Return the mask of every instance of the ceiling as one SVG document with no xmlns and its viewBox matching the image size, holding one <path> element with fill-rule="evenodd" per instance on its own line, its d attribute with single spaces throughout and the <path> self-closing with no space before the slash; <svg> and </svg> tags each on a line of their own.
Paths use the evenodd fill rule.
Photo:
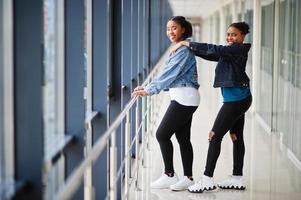
<svg viewBox="0 0 301 200">
<path fill-rule="evenodd" d="M 222 4 L 223 0 L 168 0 L 174 13 L 174 15 L 181 15 L 190 18 L 205 18 L 211 13 L 218 7 L 218 4 Z"/>
</svg>

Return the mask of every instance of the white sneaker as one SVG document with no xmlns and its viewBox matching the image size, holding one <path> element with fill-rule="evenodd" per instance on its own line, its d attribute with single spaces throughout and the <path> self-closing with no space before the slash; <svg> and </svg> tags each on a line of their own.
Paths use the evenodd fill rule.
<svg viewBox="0 0 301 200">
<path fill-rule="evenodd" d="M 230 177 L 229 175 L 229 178 L 219 183 L 218 182 L 218 187 L 222 188 L 223 189 L 230 189 L 241 190 L 245 190 L 246 188 L 246 187 L 243 182 L 243 177 L 241 176 L 235 176 L 231 175 Z"/>
<path fill-rule="evenodd" d="M 215 186 L 213 178 L 203 175 L 203 176 L 198 182 L 193 185 L 189 187 L 188 186 L 188 191 L 194 193 L 202 193 L 204 191 L 210 191 L 216 189 L 216 186 Z"/>
<path fill-rule="evenodd" d="M 166 189 L 170 187 L 172 185 L 178 182 L 178 178 L 176 174 L 174 172 L 174 176 L 172 177 L 170 177 L 164 173 L 155 181 L 150 184 L 151 188 L 156 189 Z"/>
<path fill-rule="evenodd" d="M 182 178 L 176 183 L 172 185 L 170 185 L 170 189 L 174 191 L 176 191 L 187 190 L 189 186 L 193 185 L 194 183 L 195 182 L 191 180 L 186 176 L 185 176 Z"/>
</svg>

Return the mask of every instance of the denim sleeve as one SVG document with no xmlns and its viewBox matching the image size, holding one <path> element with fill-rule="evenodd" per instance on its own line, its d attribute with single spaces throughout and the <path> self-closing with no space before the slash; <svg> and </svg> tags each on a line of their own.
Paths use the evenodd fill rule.
<svg viewBox="0 0 301 200">
<path fill-rule="evenodd" d="M 235 44 L 227 46 L 210 44 L 206 43 L 202 43 L 190 42 L 190 48 L 196 55 L 200 57 L 203 56 L 206 60 L 206 57 L 218 59 L 216 58 L 225 57 L 236 55 L 241 55 L 245 50 L 245 48 L 243 44 Z"/>
<path fill-rule="evenodd" d="M 162 90 L 168 87 L 177 77 L 178 76 L 185 65 L 185 64 L 190 58 L 190 54 L 189 50 L 185 47 L 180 49 L 174 54 L 170 57 L 170 61 L 168 62 L 164 68 L 164 69 L 160 75 L 156 78 L 148 85 L 144 88 L 146 92 L 150 95 L 157 94 Z"/>
</svg>

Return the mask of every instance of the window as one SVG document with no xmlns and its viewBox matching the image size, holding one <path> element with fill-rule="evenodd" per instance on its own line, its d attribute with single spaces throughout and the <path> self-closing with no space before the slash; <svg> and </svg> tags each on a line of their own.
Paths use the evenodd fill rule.
<svg viewBox="0 0 301 200">
<path fill-rule="evenodd" d="M 258 112 L 268 126 L 272 126 L 272 106 L 273 95 L 272 91 L 273 85 L 273 79 L 272 75 L 273 67 L 273 56 L 274 36 L 273 32 L 274 28 L 273 23 L 275 18 L 274 13 L 274 1 L 262 1 L 261 4 L 261 61 L 259 73 L 259 77 L 257 78 L 258 84 L 257 93 L 256 95 L 258 99 L 257 102 L 258 102 L 257 107 Z"/>
<path fill-rule="evenodd" d="M 230 5 L 228 5 L 225 7 L 225 11 L 226 23 L 227 28 L 232 22 L 232 18 L 231 9 Z"/>
<path fill-rule="evenodd" d="M 3 128 L 4 114 L 3 108 L 4 110 L 4 104 L 3 102 L 4 96 L 3 92 L 4 88 L 4 79 L 3 75 L 4 68 L 3 57 L 3 49 L 4 48 L 0 48 L 0 185 L 2 184 L 3 176 L 3 167 L 4 163 L 3 159 L 3 155 L 2 155 L 4 151 L 3 146 L 4 126 Z M 2 14 L 1 14 L 0 17 L 0 46 L 2 47 L 3 45 L 3 22 L 3 18 Z M 3 10 L 3 6 L 1 1 L 0 6 L 0 14 Z M 2 193 L 1 191 L 0 194 Z"/>
<path fill-rule="evenodd" d="M 60 1 L 52 0 L 45 0 L 44 3 L 44 57 L 43 61 L 44 69 L 43 92 L 44 129 L 45 137 L 45 154 L 50 154 L 56 139 L 57 138 L 64 135 L 64 53 L 63 30 L 63 9 L 63 5 L 58 5 Z"/>
<path fill-rule="evenodd" d="M 296 31 L 296 41 L 295 41 L 297 45 L 296 48 L 297 55 L 296 56 L 296 67 L 297 65 L 296 81 L 298 88 L 301 89 L 301 2 L 299 1 L 297 1 L 296 12 L 296 26 L 297 24 Z"/>
<path fill-rule="evenodd" d="M 84 53 L 85 61 L 84 65 L 85 77 L 85 93 L 84 95 L 86 107 L 86 114 L 85 119 L 86 123 L 91 123 L 91 116 L 93 115 L 92 110 L 92 1 L 88 0 L 85 0 L 85 14 L 84 43 Z M 84 183 L 85 187 L 84 196 L 88 198 L 92 198 L 93 191 L 92 187 L 87 187 L 88 185 L 91 186 L 93 185 L 92 178 L 92 167 L 90 167 L 90 168 L 86 170 L 85 175 Z M 92 135 L 92 131 L 93 130 L 90 129 L 86 130 L 86 136 L 85 134 L 86 140 L 85 149 L 87 154 L 92 148 L 92 143 L 93 139 Z"/>
<path fill-rule="evenodd" d="M 12 55 L 13 47 L 12 13 L 12 1 L 8 0 L 0 0 L 0 44 L 1 48 L 0 53 L 0 116 L 0 198 L 6 198 L 11 195 L 10 192 L 12 192 L 14 180 L 14 141 L 13 126 L 14 126 L 13 113 L 13 59 Z"/>
<path fill-rule="evenodd" d="M 2 72 L 4 72 L 3 53 L 4 53 L 3 49 L 4 48 L 0 48 L 0 62 L 1 60 L 0 67 L 0 114 L 1 112 L 0 117 L 0 185 L 2 184 L 3 176 L 3 165 L 4 165 L 2 152 L 4 152 L 3 145 L 4 128 L 3 124 L 4 120 L 4 115 L 1 113 L 4 113 L 3 108 L 4 110 L 4 93 L 3 95 L 4 87 L 4 80 L 3 82 L 4 76 L 3 78 L 4 73 Z M 0 19 L 0 46 L 2 47 L 3 45 L 3 30 L 4 28 L 2 22 L 3 24 L 3 14 L 2 16 L 3 8 L 2 2 L 1 0 L 0 7 L 0 14 L 1 12 Z M 1 196 L 1 192 L 0 194 Z"/>
<path fill-rule="evenodd" d="M 249 24 L 250 28 L 250 33 L 246 36 L 245 41 L 245 42 L 252 43 L 253 41 L 253 1 L 251 0 L 246 0 L 246 2 L 244 2 L 243 6 L 245 7 L 243 8 L 244 14 L 244 21 Z M 249 59 L 250 62 L 253 59 Z"/>
<path fill-rule="evenodd" d="M 220 16 L 218 12 L 217 12 L 214 14 L 215 18 L 215 41 L 216 43 L 220 43 L 219 39 L 220 41 Z"/>
<path fill-rule="evenodd" d="M 44 133 L 44 140 L 45 144 L 44 149 L 44 160 L 51 163 L 53 157 L 64 144 L 65 140 L 65 111 L 64 113 L 65 107 L 64 103 L 65 99 L 65 85 L 64 49 L 64 1 L 56 0 L 44 0 L 44 54 L 43 63 L 44 71 L 43 78 L 43 111 Z M 46 188 L 45 197 L 54 193 L 64 180 L 64 159 L 62 155 L 52 168 L 46 170 L 45 174 Z"/>
</svg>

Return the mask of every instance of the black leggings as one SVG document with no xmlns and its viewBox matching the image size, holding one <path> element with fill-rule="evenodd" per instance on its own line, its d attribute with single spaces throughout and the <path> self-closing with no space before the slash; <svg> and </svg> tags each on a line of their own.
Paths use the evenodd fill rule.
<svg viewBox="0 0 301 200">
<path fill-rule="evenodd" d="M 217 116 L 213 126 L 212 131 L 214 134 L 211 139 L 209 145 L 205 170 L 204 175 L 211 177 L 213 177 L 213 175 L 216 164 L 218 158 L 220 153 L 220 149 L 223 136 L 230 130 L 230 134 L 235 134 L 236 138 L 233 142 L 233 170 L 232 175 L 241 175 L 244 173 L 242 172 L 243 166 L 245 149 L 243 137 L 243 133 L 245 114 L 252 102 L 252 97 L 251 95 L 246 98 L 240 101 L 232 102 L 225 102 L 221 108 Z"/>
<path fill-rule="evenodd" d="M 165 173 L 174 173 L 173 160 L 173 147 L 172 143 L 170 139 L 175 132 L 178 143 L 179 143 L 182 160 L 183 167 L 184 171 L 184 176 L 192 176 L 193 149 L 190 140 L 190 132 L 192 117 L 193 114 L 197 108 L 197 106 L 185 106 L 180 104 L 175 101 L 171 101 L 171 102 L 160 124 L 156 133 L 156 137 L 159 143 L 164 163 L 165 167 Z"/>
</svg>

